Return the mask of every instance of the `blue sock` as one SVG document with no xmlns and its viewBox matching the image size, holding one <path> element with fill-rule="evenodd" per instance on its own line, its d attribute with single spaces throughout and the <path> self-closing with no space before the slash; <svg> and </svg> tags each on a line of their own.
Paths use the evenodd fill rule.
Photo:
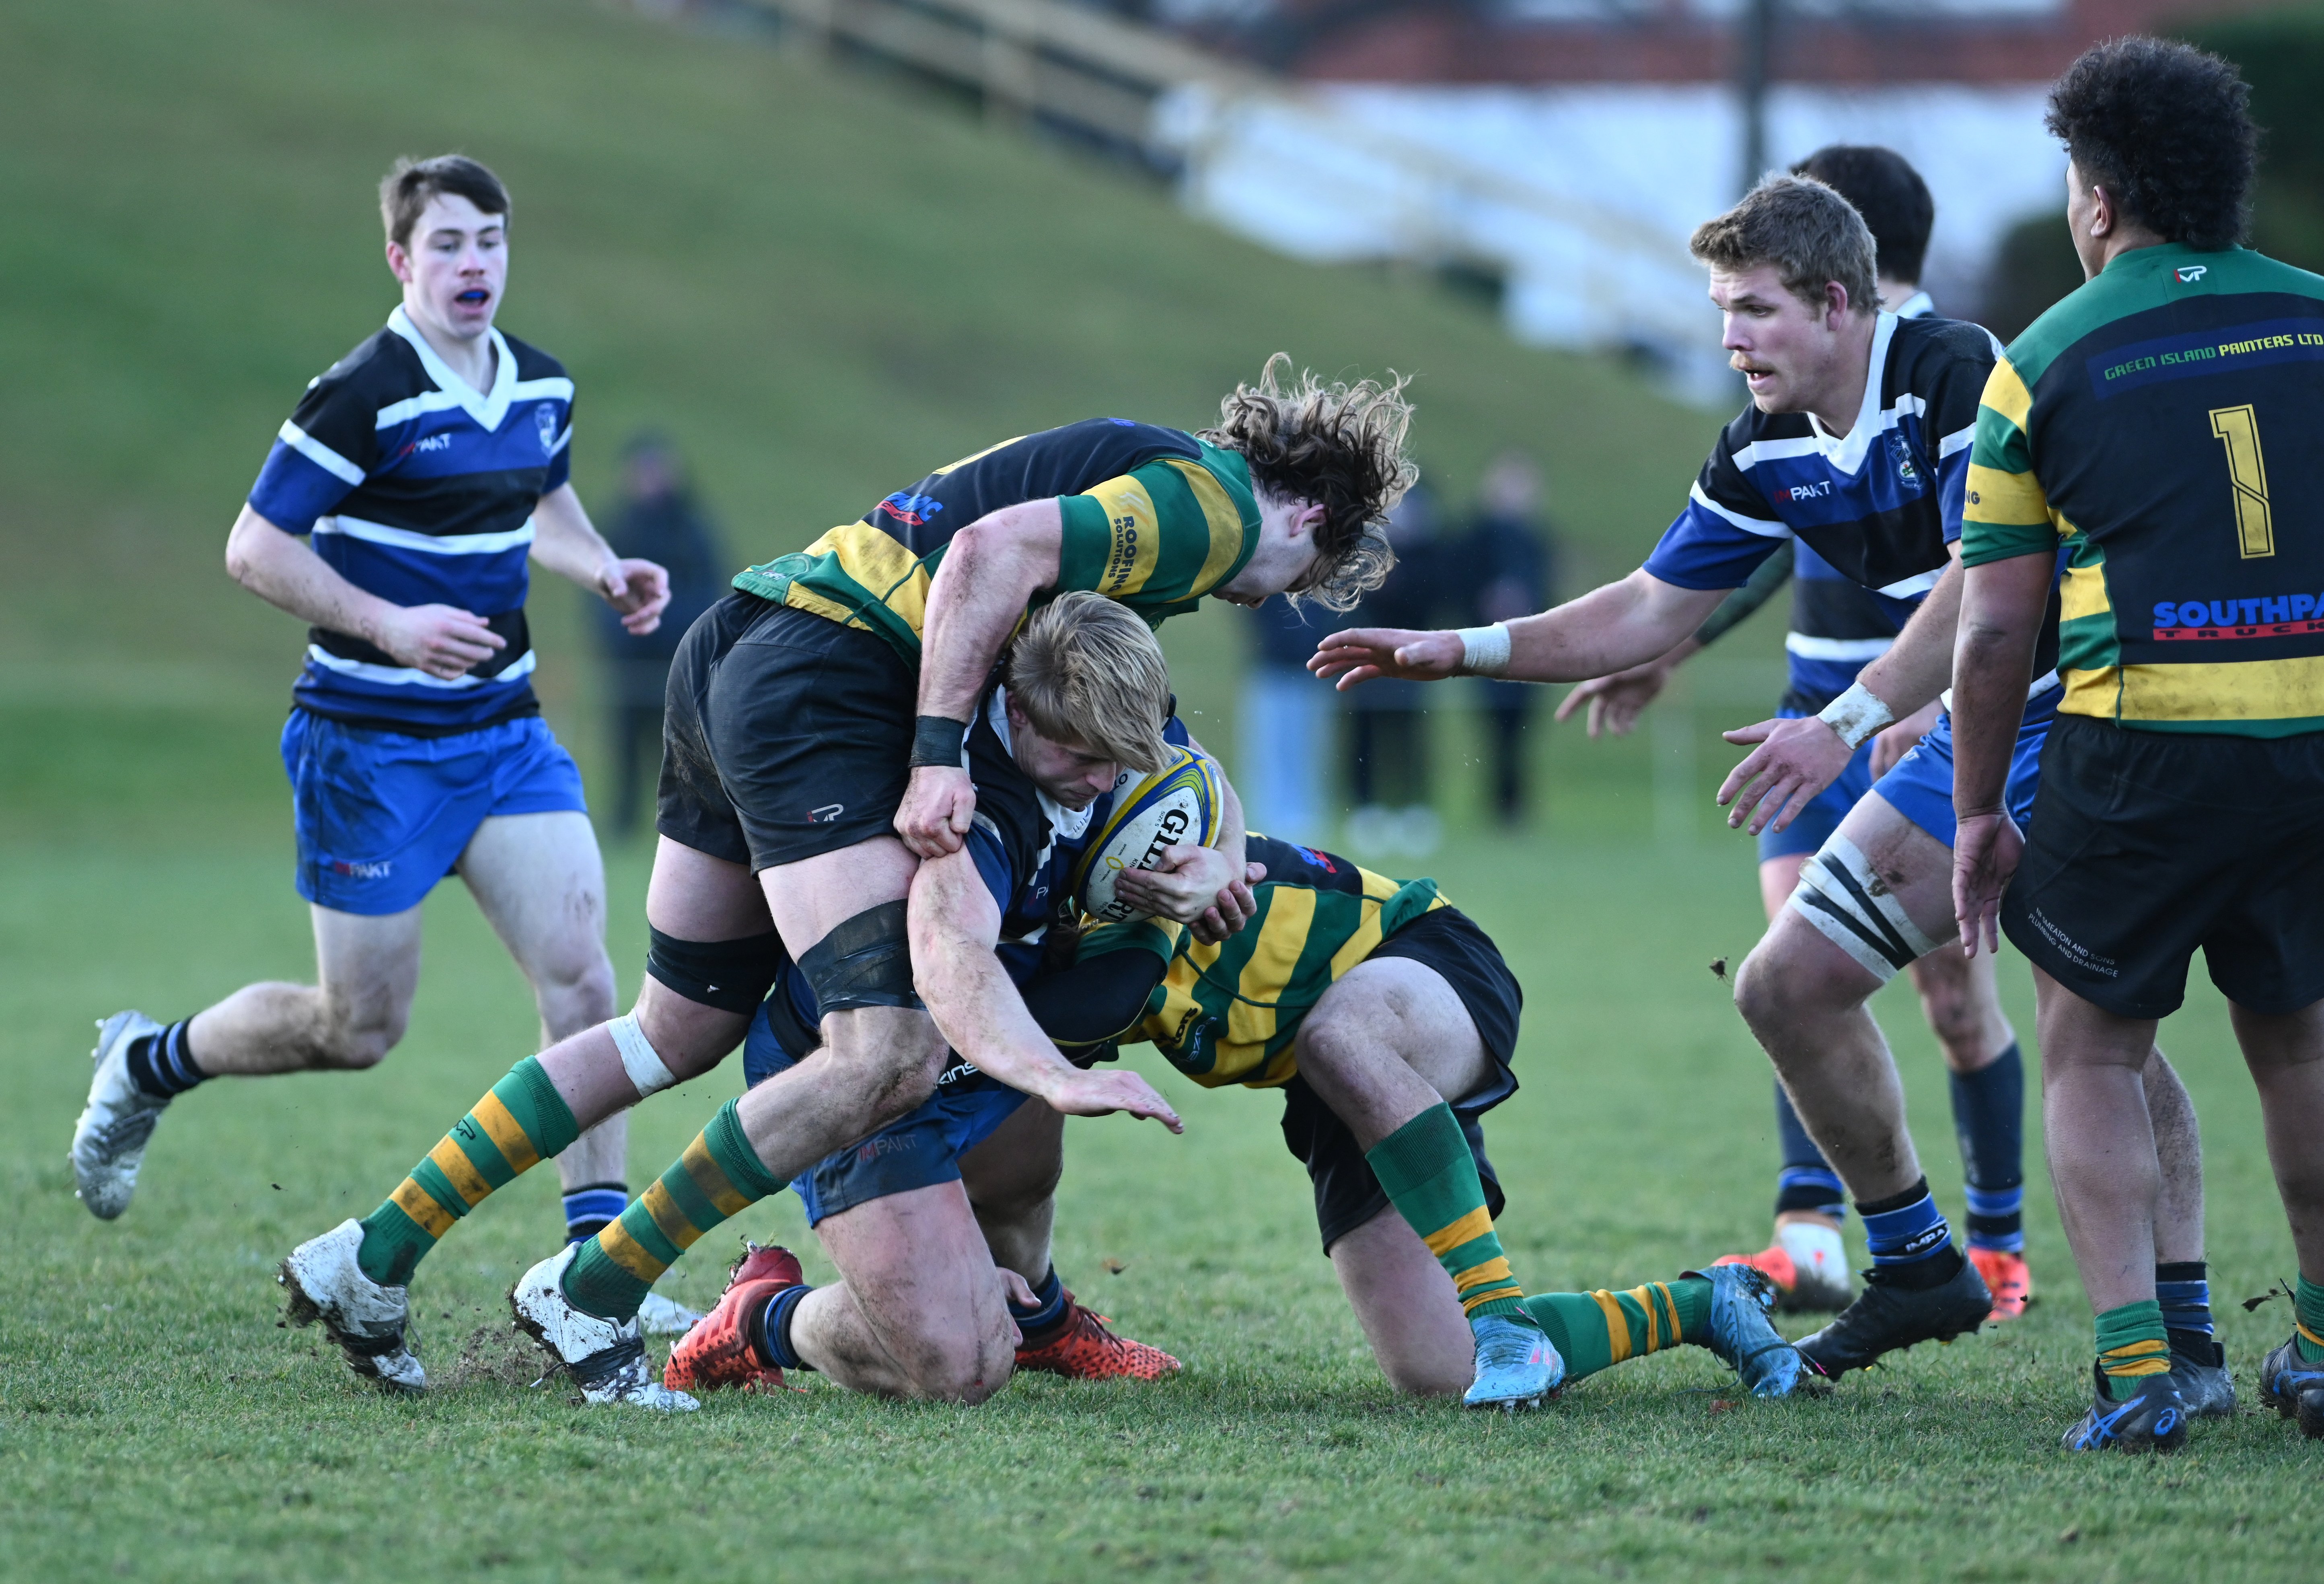
<svg viewBox="0 0 2324 1584">
<path fill-rule="evenodd" d="M 2156 1292 L 2168 1330 L 2197 1333 L 2208 1338 L 2215 1333 L 2209 1305 L 2206 1262 L 2198 1261 L 2156 1264 Z"/>
<path fill-rule="evenodd" d="M 1911 1289 L 1932 1287 L 1951 1278 L 1963 1259 L 1952 1242 L 1950 1228 L 1923 1179 L 1904 1192 L 1891 1199 L 1858 1204 L 1874 1267 L 1870 1278 Z"/>
<path fill-rule="evenodd" d="M 1951 1104 L 1968 1189 L 1967 1232 L 1971 1247 L 2017 1253 L 2024 1249 L 2023 1198 L 2024 1074 L 2020 1050 L 2015 1042 L 1992 1062 L 1975 1072 L 1950 1076 Z"/>
<path fill-rule="evenodd" d="M 1784 1163 L 1779 1172 L 1775 1214 L 1795 1211 L 1812 1212 L 1844 1219 L 1846 1209 L 1845 1188 L 1808 1135 L 1780 1081 L 1775 1086 L 1775 1112 Z"/>
<path fill-rule="evenodd" d="M 124 1056 L 131 1080 L 145 1094 L 161 1098 L 173 1098 L 206 1081 L 209 1076 L 197 1065 L 188 1034 L 191 1018 L 172 1024 L 160 1033 L 132 1042 Z"/>
<path fill-rule="evenodd" d="M 1009 1311 L 1027 1338 L 1057 1324 L 1066 1314 L 1068 1298 L 1053 1264 L 1042 1281 L 1032 1287 L 1036 1306 L 1028 1310 L 1012 1299 L 1008 1301 Z"/>
<path fill-rule="evenodd" d="M 798 1306 L 814 1288 L 803 1283 L 780 1289 L 767 1301 L 755 1324 L 750 1328 L 757 1351 L 766 1363 L 784 1370 L 813 1370 L 795 1352 L 788 1331 Z"/>
<path fill-rule="evenodd" d="M 567 1223 L 568 1243 L 576 1244 L 596 1237 L 605 1227 L 621 1217 L 630 1201 L 625 1184 L 618 1181 L 592 1184 L 562 1194 L 562 1206 Z"/>
</svg>

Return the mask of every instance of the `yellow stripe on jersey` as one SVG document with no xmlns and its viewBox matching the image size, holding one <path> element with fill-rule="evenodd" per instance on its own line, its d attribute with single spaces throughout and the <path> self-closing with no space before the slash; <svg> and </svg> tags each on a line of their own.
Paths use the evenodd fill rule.
<svg viewBox="0 0 2324 1584">
<path fill-rule="evenodd" d="M 1209 470 L 1194 462 L 1167 458 L 1164 464 L 1178 473 L 1201 507 L 1209 529 L 1209 551 L 1189 589 L 1192 597 L 1206 595 L 1223 579 L 1242 551 L 1244 531 L 1239 510 L 1220 482 Z"/>
<path fill-rule="evenodd" d="M 2061 619 L 2068 622 L 2085 617 L 2110 614 L 2111 607 L 2102 566 L 2074 566 L 2069 568 L 2061 586 Z"/>
<path fill-rule="evenodd" d="M 2060 708 L 2063 712 L 2135 722 L 2181 723 L 2293 721 L 2324 718 L 2324 657 L 2311 656 L 2273 661 L 2139 665 L 2064 673 L 2069 690 Z"/>
<path fill-rule="evenodd" d="M 1096 592 L 1109 597 L 1119 597 L 1140 592 L 1154 573 L 1161 539 L 1158 513 L 1144 484 L 1133 476 L 1122 474 L 1081 493 L 1097 501 L 1106 514 L 1111 536 L 1103 568 L 1096 585 Z"/>
<path fill-rule="evenodd" d="M 1362 961 L 1380 944 L 1383 935 L 1381 909 L 1369 908 L 1357 930 L 1332 958 L 1331 975 L 1334 981 Z"/>
<path fill-rule="evenodd" d="M 2046 494 L 2033 473 L 2012 473 L 1972 463 L 1969 468 L 1964 509 L 1964 521 L 2010 526 L 2055 522 Z"/>
<path fill-rule="evenodd" d="M 1274 1004 L 1292 982 L 1314 926 L 1317 893 L 1304 888 L 1285 887 L 1276 892 L 1262 924 L 1262 934 L 1238 979 L 1239 999 L 1229 1014 L 1229 1041 L 1262 1048 L 1276 1033 L 1278 1015 Z"/>
<path fill-rule="evenodd" d="M 2030 392 L 2014 366 L 2006 356 L 1997 361 L 1988 376 L 1980 396 L 1980 404 L 1993 410 L 2023 433 L 2028 421 L 2032 399 Z"/>
<path fill-rule="evenodd" d="M 923 628 L 927 597 L 932 579 L 929 570 L 909 548 L 872 525 L 859 521 L 834 527 L 804 552 L 810 558 L 835 553 L 844 573 L 918 632 Z M 838 616 L 860 627 L 867 625 L 835 604 L 831 611 L 816 610 L 815 614 Z"/>
</svg>

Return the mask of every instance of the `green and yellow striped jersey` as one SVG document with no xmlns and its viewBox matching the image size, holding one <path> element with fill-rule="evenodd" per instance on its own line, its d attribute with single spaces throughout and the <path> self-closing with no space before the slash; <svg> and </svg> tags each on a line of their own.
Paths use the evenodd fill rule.
<svg viewBox="0 0 2324 1584">
<path fill-rule="evenodd" d="M 2059 669 L 2067 690 L 2060 709 L 2142 729 L 2279 736 L 2324 729 L 2324 279 L 2244 249 L 2207 253 L 2174 244 L 2127 252 L 2035 321 L 1995 367 L 1983 394 L 1967 486 L 1962 557 L 1968 566 L 2064 549 Z"/>
<path fill-rule="evenodd" d="M 997 510 L 1031 501 L 1058 497 L 1064 516 L 1059 579 L 1042 597 L 1070 590 L 1093 590 L 1130 607 L 1153 625 L 1187 610 L 1243 570 L 1259 542 L 1259 515 L 1245 459 L 1183 431 L 1116 419 L 1095 419 L 1005 441 L 937 470 L 911 487 L 886 496 L 860 520 L 834 528 L 804 551 L 747 569 L 733 579 L 734 588 L 877 634 L 917 665 L 930 584 L 952 538 L 960 529 Z"/>
<path fill-rule="evenodd" d="M 1152 1042 L 1177 1069 L 1204 1087 L 1279 1086 L 1297 1074 L 1294 1045 L 1302 1021 L 1333 983 L 1413 920 L 1448 904 L 1433 880 L 1398 881 L 1360 868 L 1345 858 L 1254 835 L 1248 843 L 1249 858 L 1268 865 L 1268 880 L 1253 889 L 1259 913 L 1246 928 L 1220 945 L 1195 942 L 1177 925 L 1157 920 L 1102 926 L 1084 937 L 1076 955 L 1081 961 L 1108 951 L 1140 949 L 1167 959 L 1167 968 L 1139 1020 L 1118 1042 Z"/>
</svg>

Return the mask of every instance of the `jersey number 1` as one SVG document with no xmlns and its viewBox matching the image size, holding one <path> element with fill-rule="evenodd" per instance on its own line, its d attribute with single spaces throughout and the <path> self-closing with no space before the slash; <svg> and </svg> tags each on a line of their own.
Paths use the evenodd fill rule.
<svg viewBox="0 0 2324 1584">
<path fill-rule="evenodd" d="M 2209 414 L 2214 436 L 2226 446 L 2233 486 L 2241 552 L 2243 559 L 2270 558 L 2274 554 L 2271 514 L 2262 452 L 2253 405 L 2212 409 Z"/>
</svg>

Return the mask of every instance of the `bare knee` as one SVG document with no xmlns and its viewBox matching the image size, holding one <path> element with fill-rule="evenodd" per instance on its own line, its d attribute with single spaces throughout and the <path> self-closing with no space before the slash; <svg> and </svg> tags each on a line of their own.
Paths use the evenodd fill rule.
<svg viewBox="0 0 2324 1584">
<path fill-rule="evenodd" d="M 1788 1034 L 1802 1020 L 1846 1013 L 1861 1005 L 1864 997 L 1854 986 L 1839 983 L 1812 952 L 1794 949 L 1794 943 L 1785 940 L 1781 923 L 1750 952 L 1737 973 L 1734 997 L 1738 1012 L 1765 1045 L 1775 1036 Z"/>
<path fill-rule="evenodd" d="M 862 1117 L 868 1130 L 883 1126 L 909 1114 L 934 1096 L 945 1048 L 930 1024 L 922 1039 L 879 1038 L 890 1031 L 867 1026 L 858 1017 L 842 1014 L 825 1023 L 830 1055 L 838 1070 L 845 1074 L 862 1104 Z"/>
<path fill-rule="evenodd" d="M 378 1065 L 403 1036 L 409 1022 L 407 1007 L 353 1008 L 326 1001 L 322 1018 L 309 1034 L 305 1053 L 309 1067 L 337 1070 L 364 1070 Z"/>
</svg>

